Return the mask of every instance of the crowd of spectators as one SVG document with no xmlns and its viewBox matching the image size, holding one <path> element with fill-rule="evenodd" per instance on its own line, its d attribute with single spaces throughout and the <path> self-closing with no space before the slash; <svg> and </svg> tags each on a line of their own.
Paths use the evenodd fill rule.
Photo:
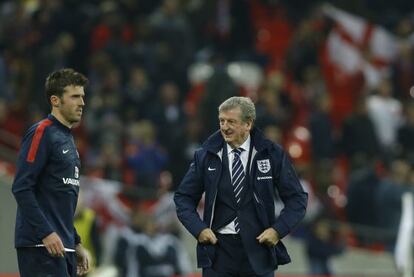
<svg viewBox="0 0 414 277">
<path fill-rule="evenodd" d="M 90 81 L 86 94 L 86 107 L 82 124 L 74 130 L 82 162 L 82 175 L 117 181 L 124 184 L 123 195 L 129 204 L 145 200 L 156 200 L 165 188 L 163 178 L 170 176 L 168 189 L 173 192 L 186 170 L 194 151 L 212 130 L 217 128 L 217 105 L 231 95 L 247 95 L 252 97 L 257 107 L 257 126 L 263 130 L 267 137 L 285 146 L 295 163 L 299 173 L 313 195 L 310 206 L 321 211 L 325 205 L 332 207 L 333 214 L 324 216 L 386 230 L 380 241 L 392 244 L 397 230 L 391 230 L 400 212 L 401 194 L 414 189 L 414 88 L 414 43 L 412 37 L 414 30 L 413 8 L 406 6 L 407 1 L 394 1 L 392 9 L 383 1 L 330 1 L 386 28 L 400 40 L 397 58 L 388 65 L 388 74 L 374 87 L 367 86 L 361 73 L 349 78 L 335 73 L 327 61 L 326 39 L 334 24 L 322 11 L 324 6 L 318 1 L 222 0 L 213 1 L 191 0 L 154 0 L 150 1 L 116 0 L 29 0 L 25 1 L 2 1 L 0 7 L 0 149 L 18 150 L 18 139 L 28 126 L 44 117 L 50 111 L 43 96 L 45 76 L 52 71 L 64 67 L 72 67 L 86 75 Z M 229 64 L 244 62 L 259 69 L 261 81 L 252 87 L 244 85 L 233 78 Z M 195 82 L 190 71 L 194 64 L 205 64 L 212 72 Z M 340 80 L 344 92 L 332 90 L 331 83 Z M 321 219 L 320 213 L 315 212 L 318 224 Z M 311 219 L 307 220 L 311 227 L 316 222 Z M 6 161 L 10 154 L 0 156 Z"/>
</svg>

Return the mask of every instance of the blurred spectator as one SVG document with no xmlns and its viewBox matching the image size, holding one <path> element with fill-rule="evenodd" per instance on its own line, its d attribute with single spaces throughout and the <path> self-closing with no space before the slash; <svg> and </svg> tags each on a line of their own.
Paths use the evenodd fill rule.
<svg viewBox="0 0 414 277">
<path fill-rule="evenodd" d="M 321 33 L 316 31 L 314 22 L 312 22 L 312 19 L 305 19 L 300 22 L 298 27 L 290 43 L 290 46 L 287 53 L 287 66 L 289 71 L 293 76 L 294 80 L 301 83 L 304 81 L 307 68 L 314 67 L 318 65 L 318 55 L 319 49 L 321 42 Z"/>
<path fill-rule="evenodd" d="M 159 97 L 154 102 L 149 116 L 157 127 L 157 141 L 166 148 L 169 157 L 169 161 L 167 167 L 176 178 L 178 174 L 182 175 L 185 170 L 181 162 L 182 157 L 183 155 L 184 147 L 182 143 L 185 140 L 184 135 L 185 135 L 184 130 L 186 122 L 186 118 L 180 100 L 180 92 L 178 86 L 172 82 L 168 82 L 161 85 L 159 89 Z"/>
<path fill-rule="evenodd" d="M 153 123 L 147 120 L 143 120 L 132 124 L 129 126 L 126 150 L 126 159 L 128 168 L 133 171 L 134 179 L 134 185 L 137 186 L 150 188 L 156 190 L 158 186 L 160 173 L 165 167 L 168 160 L 167 154 L 161 149 L 156 140 L 156 131 Z"/>
<path fill-rule="evenodd" d="M 119 69 L 114 66 L 109 66 L 103 73 L 99 86 L 97 86 L 88 101 L 89 105 L 89 108 L 86 112 L 85 116 L 87 120 L 85 123 L 85 127 L 88 133 L 89 139 L 95 142 L 90 146 L 93 148 L 99 148 L 102 144 L 108 140 L 112 140 L 115 144 L 120 145 L 122 138 L 122 123 L 121 119 L 122 103 L 122 94 L 121 75 Z"/>
<path fill-rule="evenodd" d="M 100 265 L 101 252 L 102 250 L 100 238 L 100 234 L 98 230 L 98 218 L 94 211 L 86 206 L 84 202 L 83 195 L 82 191 L 81 191 L 78 198 L 78 202 L 75 213 L 74 221 L 74 225 L 77 231 L 80 236 L 82 241 L 82 245 L 88 250 L 91 255 L 91 274 L 94 270 L 94 269 Z"/>
<path fill-rule="evenodd" d="M 407 158 L 410 163 L 414 164 L 414 101 L 412 100 L 404 103 L 405 109 L 405 121 L 398 130 L 397 140 L 399 147 L 398 154 Z"/>
<path fill-rule="evenodd" d="M 384 79 L 380 83 L 375 92 L 376 93 L 367 97 L 367 107 L 369 115 L 374 124 L 374 128 L 380 143 L 384 157 L 388 159 L 392 152 L 396 142 L 397 136 L 397 131 L 402 122 L 402 107 L 400 102 L 392 96 L 393 92 L 390 80 Z"/>
<path fill-rule="evenodd" d="M 283 145 L 283 133 L 281 129 L 276 125 L 268 125 L 264 127 L 263 131 L 266 138 L 277 144 Z"/>
<path fill-rule="evenodd" d="M 173 186 L 173 190 L 175 190 L 179 183 L 180 177 L 181 179 L 184 175 L 188 166 L 192 160 L 196 150 L 201 147 L 202 136 L 203 132 L 203 127 L 200 122 L 199 118 L 189 117 L 186 124 L 184 132 L 184 139 L 178 148 L 182 148 L 182 154 L 181 159 L 180 166 L 182 166 L 176 176 L 173 176 L 174 185 Z"/>
<path fill-rule="evenodd" d="M 330 98 L 328 94 L 324 94 L 316 97 L 315 102 L 315 108 L 310 117 L 309 124 L 309 128 L 311 136 L 311 152 L 313 161 L 317 163 L 322 160 L 332 160 L 336 155 L 336 140 L 330 116 L 331 109 L 331 105 Z"/>
<path fill-rule="evenodd" d="M 154 75 L 154 81 L 158 70 L 158 66 L 155 61 L 156 49 L 155 45 L 157 43 L 155 31 L 151 25 L 148 19 L 149 15 L 143 15 L 135 18 L 132 24 L 134 36 L 129 51 L 129 58 L 131 63 L 135 65 L 139 65 L 143 67 L 148 74 L 150 80 Z"/>
<path fill-rule="evenodd" d="M 221 65 L 217 65 L 212 76 L 209 79 L 206 84 L 204 93 L 200 102 L 197 109 L 197 116 L 201 122 L 203 129 L 203 138 L 215 131 L 219 128 L 217 119 L 218 115 L 217 107 L 226 99 L 232 96 L 239 95 L 239 91 L 237 86 L 224 69 Z"/>
<path fill-rule="evenodd" d="M 395 87 L 395 92 L 394 96 L 403 101 L 409 99 L 413 97 L 410 90 L 413 86 L 414 82 L 414 61 L 413 44 L 408 41 L 402 41 L 399 45 L 399 54 L 396 60 L 394 61 L 392 73 L 393 83 Z"/>
<path fill-rule="evenodd" d="M 148 117 L 150 110 L 153 105 L 153 101 L 155 101 L 153 88 L 147 73 L 145 69 L 137 65 L 130 68 L 128 81 L 125 88 L 124 92 L 123 114 L 126 122 L 130 122 Z"/>
<path fill-rule="evenodd" d="M 332 162 L 332 160 L 327 159 L 323 159 L 311 164 L 312 168 L 312 183 L 314 184 L 315 194 L 319 197 L 321 201 L 326 202 L 329 196 L 327 193 L 328 192 L 328 188 L 334 185 L 334 174 L 333 169 L 334 171 L 335 166 Z"/>
<path fill-rule="evenodd" d="M 194 27 L 194 35 L 196 44 L 200 50 L 198 54 L 202 57 L 202 52 L 215 52 L 225 56 L 230 61 L 241 59 L 249 59 L 256 55 L 253 50 L 254 34 L 251 19 L 251 12 L 248 10 L 251 8 L 250 1 L 244 0 L 221 0 L 217 1 L 188 1 L 187 9 L 189 12 L 189 17 Z"/>
<path fill-rule="evenodd" d="M 258 98 L 256 104 L 256 126 L 260 128 L 265 128 L 266 126 L 271 124 L 280 126 L 282 128 L 287 128 L 289 122 L 291 118 L 291 104 L 286 92 L 284 91 L 285 79 L 284 81 L 285 76 L 280 72 L 272 72 L 267 78 L 266 83 L 258 93 Z"/>
<path fill-rule="evenodd" d="M 160 6 L 150 15 L 149 20 L 150 25 L 153 30 L 155 37 L 154 54 L 152 63 L 155 63 L 156 69 L 154 76 L 155 80 L 159 82 L 164 82 L 172 79 L 182 85 L 185 79 L 187 66 L 190 64 L 191 58 L 194 52 L 193 37 L 192 30 L 186 18 L 182 12 L 182 8 L 178 0 L 163 0 Z"/>
<path fill-rule="evenodd" d="M 111 0 L 107 0 L 105 1 L 100 1 L 99 6 L 99 12 L 100 12 L 97 24 L 93 28 L 91 31 L 91 47 L 93 51 L 103 49 L 108 47 L 113 49 L 115 47 L 121 46 L 123 42 L 127 42 L 131 40 L 132 36 L 131 31 L 126 23 L 121 11 L 119 7 L 119 2 Z M 124 53 L 122 51 L 118 54 Z M 112 54 L 116 54 L 113 51 Z"/>
<path fill-rule="evenodd" d="M 380 147 L 375 129 L 372 121 L 367 112 L 366 99 L 363 95 L 357 102 L 352 113 L 344 121 L 342 128 L 342 132 L 341 145 L 345 155 L 349 161 L 351 170 L 360 168 L 367 164 L 371 164 L 377 157 L 379 159 Z"/>
<path fill-rule="evenodd" d="M 60 33 L 52 43 L 41 46 L 34 58 L 34 68 L 37 68 L 34 71 L 34 91 L 39 93 L 43 91 L 44 87 L 44 83 L 43 80 L 47 77 L 48 73 L 61 68 L 65 67 L 69 62 L 68 58 L 75 45 L 75 41 L 73 36 L 68 33 Z M 44 98 L 39 97 L 37 93 L 31 95 L 31 103 L 36 103 L 45 112 L 49 110 L 48 105 L 46 101 L 40 101 Z"/>
<path fill-rule="evenodd" d="M 9 85 L 7 81 L 7 69 L 6 62 L 4 56 L 4 51 L 3 47 L 0 42 L 0 99 L 2 99 L 10 101 L 12 100 L 14 96 L 11 92 L 9 88 Z"/>
<path fill-rule="evenodd" d="M 378 214 L 378 223 L 384 234 L 383 241 L 385 243 L 387 250 L 394 251 L 402 210 L 402 194 L 411 188 L 408 185 L 411 169 L 410 164 L 405 160 L 401 159 L 397 159 L 393 161 L 392 160 L 389 171 L 389 176 L 380 182 L 375 194 L 376 208 L 376 214 Z"/>
<path fill-rule="evenodd" d="M 172 190 L 172 181 L 173 181 L 171 173 L 167 171 L 165 171 L 160 174 L 160 178 L 159 187 L 157 193 L 157 200 L 152 209 L 152 215 L 158 230 L 161 233 L 166 233 L 174 235 L 180 237 L 180 224 L 177 217 L 175 210 L 175 205 L 173 200 L 174 194 Z"/>
<path fill-rule="evenodd" d="M 123 173 L 122 164 L 123 143 L 124 137 L 124 127 L 118 111 L 120 111 L 121 91 L 119 80 L 117 75 L 118 71 L 114 70 L 104 74 L 114 74 L 112 80 L 108 80 L 104 89 L 104 87 L 91 97 L 89 101 L 91 107 L 86 112 L 87 121 L 85 124 L 86 138 L 90 142 L 85 148 L 85 172 L 92 175 L 115 180 L 121 181 Z"/>
<path fill-rule="evenodd" d="M 381 215 L 377 207 L 375 196 L 377 191 L 378 191 L 380 179 L 372 163 L 366 163 L 363 168 L 361 164 L 358 170 L 355 170 L 351 173 L 347 187 L 347 204 L 345 208 L 347 219 L 350 223 L 353 223 L 355 227 L 354 231 L 359 244 L 367 246 L 379 241 L 380 234 L 372 234 L 368 236 L 358 233 L 358 227 L 363 226 L 378 227 L 379 223 L 378 222 Z"/>
<path fill-rule="evenodd" d="M 118 241 L 114 259 L 120 271 L 119 277 L 159 277 L 184 276 L 190 272 L 190 265 L 188 255 L 181 243 L 177 238 L 169 234 L 165 234 L 159 233 L 153 217 L 141 210 L 136 210 L 132 216 L 132 224 L 131 228 L 125 228 L 122 232 Z"/>
<path fill-rule="evenodd" d="M 89 99 L 90 105 L 91 105 L 90 110 L 92 115 L 99 116 L 103 115 L 103 114 L 121 110 L 120 104 L 122 104 L 121 99 L 123 91 L 121 81 L 122 78 L 120 70 L 114 65 L 110 63 L 105 55 L 95 56 L 96 67 L 102 67 L 91 73 L 96 78 L 93 82 L 93 92 Z M 92 118 L 88 120 L 92 121 Z"/>
<path fill-rule="evenodd" d="M 109 141 L 102 142 L 99 147 L 95 148 L 90 147 L 86 156 L 85 160 L 86 166 L 85 173 L 90 176 L 93 176 L 111 180 L 122 181 L 123 179 L 122 160 L 121 156 L 122 152 L 119 144 L 112 140 L 107 140 Z"/>
<path fill-rule="evenodd" d="M 107 76 L 107 72 L 114 66 L 108 53 L 101 51 L 95 51 L 91 56 L 88 61 L 88 76 L 90 76 L 90 82 L 89 89 L 92 93 L 87 96 L 88 102 L 92 98 L 97 90 L 101 90 L 102 86 L 103 86 L 104 80 Z"/>
<path fill-rule="evenodd" d="M 341 231 L 334 229 L 333 222 L 328 217 L 321 214 L 308 225 L 309 231 L 305 241 L 306 252 L 310 269 L 309 273 L 313 276 L 322 276 L 327 277 L 334 276 L 331 267 L 331 259 L 333 256 L 341 254 L 344 250 L 344 240 Z"/>
<path fill-rule="evenodd" d="M 314 100 L 320 98 L 324 94 L 328 93 L 326 89 L 325 80 L 321 74 L 320 69 L 316 66 L 309 66 L 303 69 L 303 74 L 301 82 L 294 82 L 290 87 L 290 98 L 292 102 L 293 106 L 293 117 L 292 119 L 294 123 L 304 124 L 308 124 L 309 118 L 312 111 L 312 104 Z M 336 111 L 332 109 L 331 118 Z M 330 94 L 331 98 L 335 94 Z"/>
<path fill-rule="evenodd" d="M 0 140 L 4 143 L 6 142 L 10 145 L 17 148 L 18 143 L 14 140 L 22 135 L 25 127 L 24 122 L 18 118 L 13 112 L 10 107 L 7 103 L 5 99 L 0 98 L 0 130 L 4 133 L 1 137 L 7 140 L 7 141 Z M 6 136 L 10 137 L 10 139 L 7 139 Z"/>
</svg>

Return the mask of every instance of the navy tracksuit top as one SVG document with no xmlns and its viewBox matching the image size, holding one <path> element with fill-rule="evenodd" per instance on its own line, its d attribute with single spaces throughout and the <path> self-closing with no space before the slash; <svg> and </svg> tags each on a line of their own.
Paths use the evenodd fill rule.
<svg viewBox="0 0 414 277">
<path fill-rule="evenodd" d="M 73 223 L 73 219 L 79 191 L 79 181 L 80 159 L 70 129 L 62 124 L 54 117 L 50 115 L 48 117 L 32 126 L 23 137 L 17 165 L 17 170 L 12 190 L 18 205 L 15 230 L 15 247 L 28 247 L 42 244 L 42 239 L 54 232 L 58 234 L 66 248 L 74 249 L 76 244 L 81 242 Z"/>
</svg>

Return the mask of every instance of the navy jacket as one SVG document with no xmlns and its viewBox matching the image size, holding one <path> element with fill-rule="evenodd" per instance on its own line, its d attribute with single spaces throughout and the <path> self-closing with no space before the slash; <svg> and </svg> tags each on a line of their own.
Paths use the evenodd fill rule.
<svg viewBox="0 0 414 277">
<path fill-rule="evenodd" d="M 285 247 L 281 241 L 273 248 L 268 251 L 262 247 L 256 246 L 255 237 L 267 228 L 272 227 L 276 230 L 281 238 L 287 235 L 299 222 L 304 216 L 307 204 L 307 195 L 303 190 L 295 171 L 287 155 L 281 147 L 264 138 L 263 134 L 258 129 L 252 128 L 251 137 L 253 146 L 250 171 L 248 182 L 252 187 L 255 209 L 261 226 L 252 227 L 252 230 L 243 230 L 242 239 L 247 239 L 251 241 L 242 241 L 254 269 L 257 273 L 264 272 L 265 267 L 275 269 L 280 264 L 290 263 L 290 259 Z M 219 182 L 222 174 L 222 150 L 225 143 L 219 131 L 211 136 L 195 154 L 189 169 L 175 193 L 174 199 L 179 220 L 196 239 L 203 229 L 212 227 Z M 209 267 L 213 264 L 209 247 L 198 244 L 197 249 L 198 267 Z M 274 198 L 276 189 L 285 205 L 278 218 L 275 214 Z M 266 251 L 266 255 L 270 256 L 269 260 L 271 264 L 264 265 L 262 261 L 256 261 L 254 257 L 263 257 L 263 255 L 256 255 L 255 251 L 262 251 Z M 197 211 L 197 207 L 203 193 L 205 193 L 205 200 L 203 218 L 202 220 Z"/>
<path fill-rule="evenodd" d="M 26 247 L 42 244 L 42 239 L 54 232 L 58 234 L 66 248 L 74 249 L 76 244 L 80 243 L 80 238 L 75 230 L 73 222 L 74 213 L 76 208 L 79 189 L 79 181 L 80 159 L 70 130 L 50 114 L 47 118 L 32 126 L 24 135 L 17 164 L 17 170 L 12 190 L 18 205 L 15 230 L 15 247 Z"/>
</svg>

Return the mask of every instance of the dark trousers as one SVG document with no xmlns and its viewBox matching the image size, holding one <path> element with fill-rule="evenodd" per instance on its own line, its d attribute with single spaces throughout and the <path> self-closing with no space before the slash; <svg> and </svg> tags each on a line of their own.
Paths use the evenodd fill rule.
<svg viewBox="0 0 414 277">
<path fill-rule="evenodd" d="M 77 277 L 75 253 L 71 252 L 67 252 L 64 257 L 53 257 L 47 252 L 46 248 L 42 247 L 24 247 L 20 248 L 17 248 L 17 254 L 20 277 Z"/>
<path fill-rule="evenodd" d="M 252 268 L 242 243 L 240 235 L 230 235 L 216 234 L 218 242 L 215 246 L 215 255 L 212 268 L 203 268 L 203 277 L 273 277 L 275 272 L 270 272 L 266 274 L 262 275 L 257 275 Z"/>
</svg>

